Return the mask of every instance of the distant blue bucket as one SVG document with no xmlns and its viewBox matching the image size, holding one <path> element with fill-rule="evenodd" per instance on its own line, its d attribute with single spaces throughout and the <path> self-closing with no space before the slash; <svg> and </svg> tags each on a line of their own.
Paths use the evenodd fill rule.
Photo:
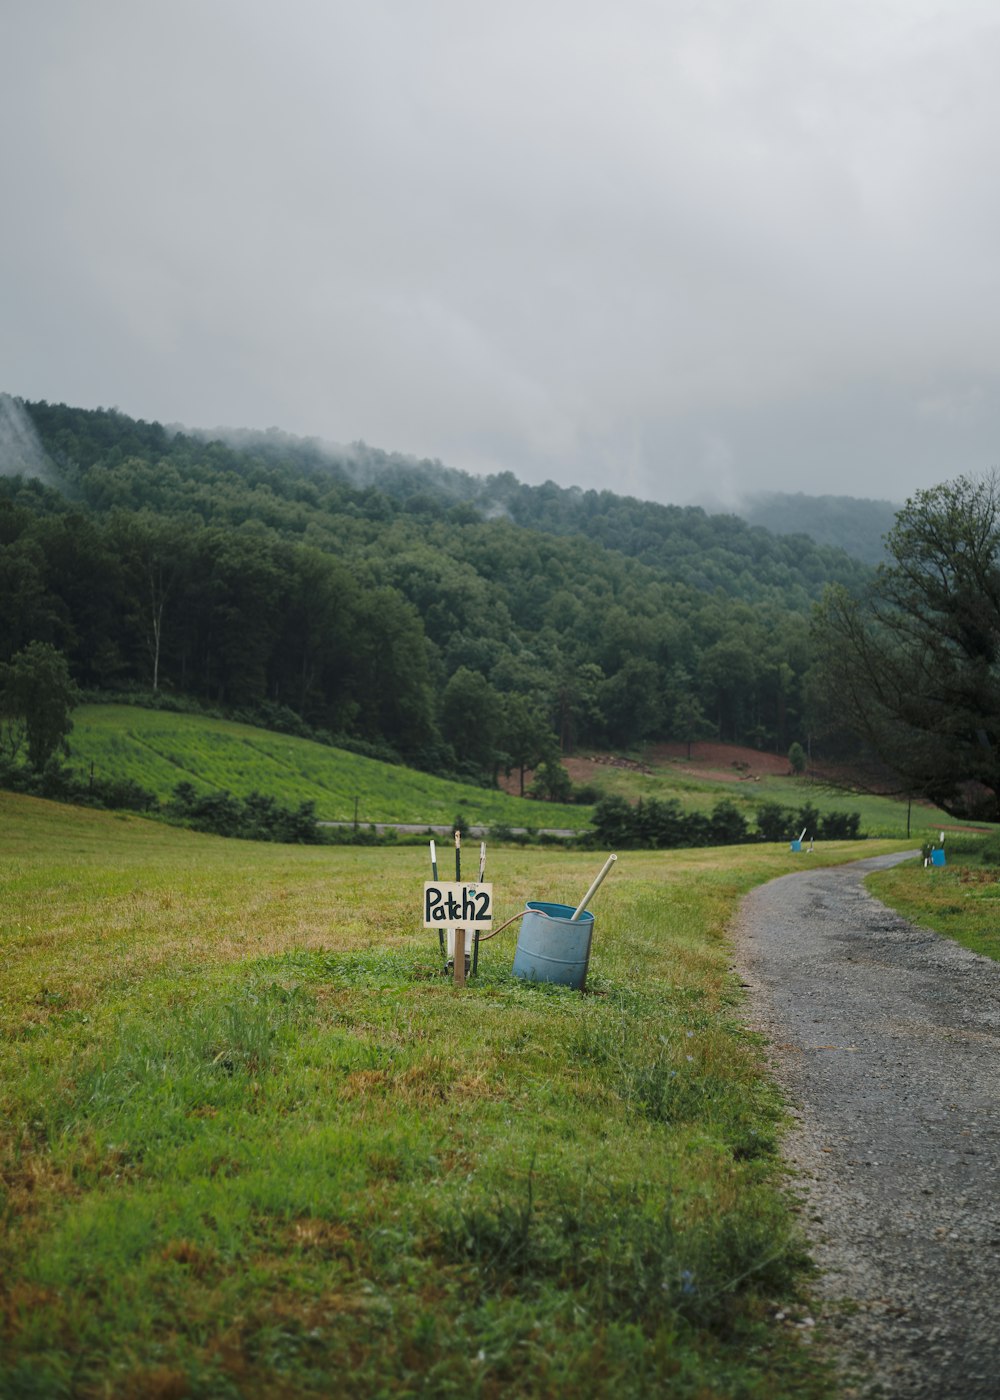
<svg viewBox="0 0 1000 1400">
<path fill-rule="evenodd" d="M 800 839 L 795 839 L 790 844 L 790 848 L 791 852 L 802 852 L 802 843 Z"/>
<path fill-rule="evenodd" d="M 574 906 L 541 902 L 528 901 L 522 921 L 513 967 L 514 975 L 522 979 L 563 985 L 583 990 L 588 968 L 594 920 L 594 915 L 586 910 L 574 921 Z"/>
<path fill-rule="evenodd" d="M 931 861 L 934 866 L 945 866 L 946 862 L 945 851 L 942 849 L 934 849 L 931 853 Z"/>
</svg>

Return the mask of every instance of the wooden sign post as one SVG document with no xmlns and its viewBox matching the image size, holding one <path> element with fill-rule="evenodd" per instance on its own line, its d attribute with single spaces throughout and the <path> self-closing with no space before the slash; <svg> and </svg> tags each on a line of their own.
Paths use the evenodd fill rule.
<svg viewBox="0 0 1000 1400">
<path fill-rule="evenodd" d="M 465 927 L 456 927 L 454 933 L 454 954 L 453 958 L 454 982 L 455 987 L 463 987 L 465 983 Z M 456 883 L 461 883 L 461 830 L 455 829 L 455 849 Z"/>
<path fill-rule="evenodd" d="M 454 882 L 442 882 L 436 879 L 424 884 L 423 924 L 425 928 L 437 928 L 440 940 L 454 932 L 454 986 L 464 986 L 466 979 L 465 959 L 466 936 L 471 930 L 475 940 L 475 951 L 478 955 L 478 931 L 492 925 L 492 885 L 481 881 L 485 870 L 485 842 L 481 847 L 479 881 L 463 882 L 461 878 L 461 855 L 460 832 L 456 831 L 456 878 Z M 432 867 L 436 876 L 436 862 L 432 858 Z M 473 971 L 479 960 L 475 957 Z"/>
</svg>

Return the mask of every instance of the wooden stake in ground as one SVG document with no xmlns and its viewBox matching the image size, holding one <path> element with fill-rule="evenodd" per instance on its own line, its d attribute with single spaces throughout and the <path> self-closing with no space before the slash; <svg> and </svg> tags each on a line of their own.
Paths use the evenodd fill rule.
<svg viewBox="0 0 1000 1400">
<path fill-rule="evenodd" d="M 466 931 L 464 927 L 455 929 L 454 942 L 454 986 L 459 987 L 464 987 L 466 982 L 465 969 L 465 945 Z M 455 834 L 456 883 L 461 883 L 461 831 L 456 829 Z"/>
<path fill-rule="evenodd" d="M 474 976 L 478 974 L 478 962 L 480 938 L 480 930 L 477 926 L 473 935 L 473 950 L 471 964 L 471 971 Z M 480 845 L 479 884 L 484 883 L 486 862 L 486 844 L 484 839 Z"/>
</svg>

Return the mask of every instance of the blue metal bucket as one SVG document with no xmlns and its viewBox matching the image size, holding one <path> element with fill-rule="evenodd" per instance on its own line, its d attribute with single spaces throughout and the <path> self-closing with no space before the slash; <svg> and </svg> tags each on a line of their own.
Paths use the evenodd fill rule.
<svg viewBox="0 0 1000 1400">
<path fill-rule="evenodd" d="M 944 849 L 938 848 L 931 851 L 931 859 L 932 865 L 942 867 L 946 865 L 946 857 Z"/>
<path fill-rule="evenodd" d="M 594 920 L 594 915 L 586 910 L 574 921 L 574 906 L 542 902 L 528 901 L 522 921 L 513 967 L 514 975 L 522 979 L 559 984 L 583 990 L 588 968 Z"/>
</svg>

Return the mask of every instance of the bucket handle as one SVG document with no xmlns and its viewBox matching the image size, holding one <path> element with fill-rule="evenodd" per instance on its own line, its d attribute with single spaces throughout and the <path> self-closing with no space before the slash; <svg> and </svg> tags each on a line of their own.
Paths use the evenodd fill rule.
<svg viewBox="0 0 1000 1400">
<path fill-rule="evenodd" d="M 591 899 L 617 860 L 617 855 L 611 854 L 571 917 L 570 922 L 577 921 L 586 908 Z"/>
</svg>

